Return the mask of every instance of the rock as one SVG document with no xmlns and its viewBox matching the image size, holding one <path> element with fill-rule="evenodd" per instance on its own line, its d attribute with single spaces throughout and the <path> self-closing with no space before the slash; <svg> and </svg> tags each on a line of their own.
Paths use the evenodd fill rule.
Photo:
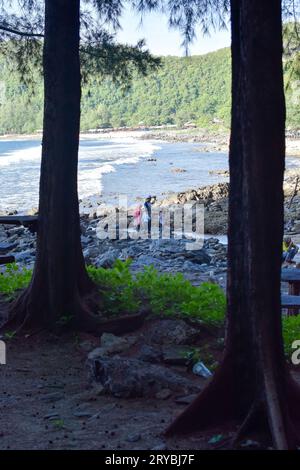
<svg viewBox="0 0 300 470">
<path fill-rule="evenodd" d="M 191 394 L 186 396 L 178 397 L 175 399 L 175 403 L 179 404 L 188 405 L 194 401 L 198 395 L 196 394 Z"/>
<path fill-rule="evenodd" d="M 150 245 L 149 250 L 153 253 L 151 254 L 157 253 L 166 254 L 173 253 L 177 254 L 179 253 L 183 253 L 185 250 L 185 241 L 180 239 L 160 239 L 158 240 L 153 240 Z"/>
<path fill-rule="evenodd" d="M 102 348 L 104 348 L 108 354 L 119 353 L 124 351 L 134 344 L 136 342 L 136 338 L 134 337 L 119 337 L 114 335 L 110 333 L 103 333 L 100 340 Z"/>
<path fill-rule="evenodd" d="M 115 263 L 116 259 L 118 259 L 120 253 L 119 250 L 115 250 L 111 249 L 111 250 L 97 258 L 95 262 L 95 265 L 98 267 L 109 268 L 113 267 L 114 263 Z"/>
<path fill-rule="evenodd" d="M 93 415 L 93 413 L 88 411 L 77 411 L 79 412 L 75 412 L 72 414 L 76 417 L 81 418 L 91 418 Z"/>
<path fill-rule="evenodd" d="M 105 393 L 121 398 L 141 397 L 154 398 L 158 392 L 164 389 L 168 389 L 175 392 L 186 394 L 199 392 L 199 386 L 194 382 L 162 366 L 146 363 L 137 359 L 114 357 L 112 358 L 105 358 L 92 360 L 88 358 L 87 365 L 90 379 L 95 380 L 103 385 Z"/>
<path fill-rule="evenodd" d="M 163 362 L 167 364 L 174 365 L 186 365 L 187 361 L 187 355 L 191 350 L 191 348 L 182 346 L 170 345 L 171 346 L 164 347 L 163 350 Z"/>
<path fill-rule="evenodd" d="M 23 262 L 28 259 L 35 255 L 35 251 L 33 250 L 29 250 L 22 252 L 18 253 L 14 253 L 14 255 L 16 262 Z"/>
<path fill-rule="evenodd" d="M 168 389 L 162 389 L 162 390 L 156 393 L 155 398 L 159 399 L 160 400 L 165 400 L 169 398 L 172 394 L 172 392 Z"/>
<path fill-rule="evenodd" d="M 255 449 L 261 448 L 261 444 L 259 442 L 252 440 L 248 439 L 240 444 L 240 447 L 245 448 L 257 448 Z"/>
<path fill-rule="evenodd" d="M 82 341 L 79 345 L 80 349 L 86 352 L 89 352 L 93 350 L 94 346 L 93 342 L 88 340 L 84 341 Z"/>
<path fill-rule="evenodd" d="M 14 249 L 17 245 L 17 243 L 0 243 L 0 253 L 3 254 L 7 254 L 10 250 Z"/>
<path fill-rule="evenodd" d="M 173 168 L 172 167 L 171 172 L 176 174 L 180 173 L 184 173 L 188 171 L 187 170 L 180 168 Z"/>
<path fill-rule="evenodd" d="M 141 434 L 137 433 L 132 433 L 127 436 L 126 441 L 132 443 L 137 442 L 141 440 Z"/>
<path fill-rule="evenodd" d="M 159 363 L 162 359 L 162 355 L 161 350 L 150 346 L 144 343 L 141 347 L 139 352 L 137 353 L 136 358 L 145 362 L 155 363 Z"/>
<path fill-rule="evenodd" d="M 106 357 L 108 357 L 108 353 L 106 349 L 107 348 L 99 347 L 94 349 L 88 354 L 88 360 L 94 360 Z"/>
<path fill-rule="evenodd" d="M 40 397 L 41 401 L 48 402 L 50 403 L 58 401 L 64 398 L 64 395 L 59 392 L 53 392 L 48 394 Z"/>
<path fill-rule="evenodd" d="M 54 412 L 50 413 L 49 413 L 43 416 L 43 419 L 48 420 L 50 420 L 59 419 L 60 415 L 58 413 Z"/>
<path fill-rule="evenodd" d="M 162 451 L 167 450 L 167 447 L 165 443 L 160 443 L 162 444 L 159 444 L 152 448 L 151 450 L 158 451 Z"/>
<path fill-rule="evenodd" d="M 151 325 L 148 331 L 148 341 L 150 344 L 169 345 L 173 344 L 178 345 L 186 345 L 193 344 L 198 337 L 200 331 L 188 325 L 184 320 L 163 319 Z"/>
<path fill-rule="evenodd" d="M 103 386 L 99 383 L 95 382 L 93 382 L 93 391 L 96 396 L 100 396 L 104 394 L 104 390 L 105 391 Z"/>
<path fill-rule="evenodd" d="M 29 216 L 33 216 L 38 215 L 38 208 L 36 207 L 34 207 L 32 208 L 27 211 L 27 215 Z"/>
</svg>

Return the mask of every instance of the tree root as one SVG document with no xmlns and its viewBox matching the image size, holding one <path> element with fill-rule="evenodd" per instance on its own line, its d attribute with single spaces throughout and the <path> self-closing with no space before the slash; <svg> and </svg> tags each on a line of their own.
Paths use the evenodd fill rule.
<svg viewBox="0 0 300 470">
<path fill-rule="evenodd" d="M 67 329 L 79 331 L 92 334 L 101 334 L 105 332 L 116 334 L 125 334 L 136 330 L 141 327 L 150 311 L 146 309 L 135 315 L 126 315 L 107 320 L 103 320 L 103 316 L 93 313 L 99 311 L 99 293 L 97 290 L 90 292 L 86 296 L 82 296 L 78 293 L 74 297 L 74 301 L 73 306 L 68 310 L 73 313 L 70 321 L 63 325 L 58 322 L 54 325 L 48 324 L 46 320 L 48 315 L 42 314 L 43 310 L 43 306 L 32 300 L 29 289 L 26 289 L 10 307 L 8 319 L 0 328 L 0 332 L 13 332 L 17 335 L 24 331 L 27 332 L 34 328 L 49 329 L 58 333 Z"/>
<path fill-rule="evenodd" d="M 236 407 L 237 400 L 234 395 L 233 385 L 233 375 L 229 357 L 226 357 L 214 376 L 203 391 L 169 426 L 165 432 L 166 436 L 189 434 L 229 423 L 240 425 L 231 445 L 234 448 L 238 447 L 242 440 L 255 435 L 263 436 L 263 441 L 277 449 L 296 449 L 300 442 L 300 412 L 299 408 L 300 388 L 293 380 L 288 372 L 286 379 L 286 401 L 284 411 L 277 406 L 273 396 L 266 393 L 264 397 L 254 399 L 246 416 L 242 417 Z"/>
</svg>

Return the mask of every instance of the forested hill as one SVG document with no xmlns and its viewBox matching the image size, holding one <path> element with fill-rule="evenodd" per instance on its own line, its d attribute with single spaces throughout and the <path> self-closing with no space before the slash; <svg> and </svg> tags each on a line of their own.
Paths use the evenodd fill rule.
<svg viewBox="0 0 300 470">
<path fill-rule="evenodd" d="M 182 57 L 163 57 L 161 69 L 145 78 L 136 76 L 130 89 L 125 91 L 106 77 L 103 81 L 95 80 L 83 86 L 82 115 L 82 130 L 93 129 L 100 127 L 118 127 L 123 126 L 176 124 L 181 125 L 187 122 L 192 121 L 203 127 L 210 126 L 213 121 L 217 122 L 221 121 L 225 126 L 229 126 L 231 81 L 230 64 L 230 49 L 223 49 L 202 56 Z M 26 133 L 33 132 L 42 127 L 43 92 L 42 79 L 38 77 L 33 96 L 26 86 L 21 84 L 17 73 L 12 73 L 5 67 L 4 62 L 0 62 L 0 133 Z M 286 91 L 287 101 L 287 127 L 300 127 L 299 94 L 299 81 L 291 84 Z"/>
</svg>

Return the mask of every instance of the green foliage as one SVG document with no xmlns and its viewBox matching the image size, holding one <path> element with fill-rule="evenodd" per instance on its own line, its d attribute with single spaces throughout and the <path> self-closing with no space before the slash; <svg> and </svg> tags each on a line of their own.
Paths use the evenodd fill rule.
<svg viewBox="0 0 300 470">
<path fill-rule="evenodd" d="M 175 275 L 165 274 L 160 274 L 152 267 L 145 267 L 144 271 L 133 277 L 130 271 L 130 261 L 122 262 L 118 259 L 112 269 L 88 267 L 89 276 L 99 285 L 102 292 L 104 312 L 108 315 L 114 315 L 137 312 L 142 305 L 149 305 L 153 314 L 188 317 L 203 321 L 208 324 L 221 325 L 224 319 L 225 307 L 225 296 L 220 287 L 214 284 L 205 283 L 198 287 L 194 286 L 179 273 Z"/>
<path fill-rule="evenodd" d="M 14 263 L 5 265 L 4 272 L 0 274 L 0 292 L 6 295 L 10 299 L 14 298 L 18 290 L 24 289 L 29 283 L 32 275 L 32 271 L 25 268 L 20 268 Z"/>
<path fill-rule="evenodd" d="M 112 269 L 97 268 L 93 266 L 88 266 L 88 272 L 92 280 L 99 285 L 102 295 L 102 299 L 103 303 L 102 307 L 103 311 L 106 315 L 118 315 L 128 313 L 133 313 L 138 311 L 141 302 L 135 294 L 134 281 L 129 270 L 130 264 L 130 260 L 123 263 L 117 259 Z"/>
<path fill-rule="evenodd" d="M 125 90 L 114 78 L 110 78 L 104 70 L 104 75 L 97 71 L 88 81 L 83 84 L 81 118 L 81 129 L 85 130 L 105 127 L 136 126 L 142 123 L 146 126 L 176 124 L 180 126 L 191 121 L 204 128 L 216 127 L 215 121 L 226 127 L 230 126 L 231 92 L 231 57 L 229 49 L 222 49 L 202 56 L 182 57 L 164 57 L 161 61 L 161 67 L 144 77 L 142 71 L 138 69 L 133 59 L 131 74 L 132 78 L 131 87 Z M 5 84 L 5 93 L 0 102 L 0 134 L 9 133 L 30 133 L 42 128 L 43 94 L 42 80 L 37 70 L 32 66 L 32 79 L 36 83 L 34 93 L 25 84 L 21 84 L 17 71 L 13 72 L 5 64 L 5 60 L 0 59 L 0 78 Z M 299 92 L 298 77 L 294 74 L 295 64 L 290 53 L 285 69 L 287 108 L 287 126 L 295 128 L 300 126 L 298 99 Z"/>
<path fill-rule="evenodd" d="M 204 128 L 216 127 L 215 121 L 226 127 L 230 126 L 231 92 L 231 58 L 229 49 L 223 49 L 203 56 L 181 57 L 166 57 L 162 58 L 160 67 L 145 77 L 138 71 L 132 70 L 131 88 L 126 89 L 105 74 L 101 76 L 100 71 L 83 84 L 81 118 L 81 129 L 84 130 L 108 127 L 135 126 L 142 124 L 146 126 L 176 124 L 180 126 L 191 121 Z M 5 84 L 5 92 L 0 101 L 0 134 L 9 133 L 30 133 L 42 128 L 43 88 L 39 72 L 32 67 L 32 75 L 35 86 L 34 95 L 29 87 L 21 83 L 17 71 L 12 73 L 2 58 L 0 62 L 0 78 Z M 294 128 L 300 125 L 299 104 L 299 78 L 294 74 L 295 65 L 290 55 L 285 68 L 287 111 L 287 126 Z"/>
<path fill-rule="evenodd" d="M 199 287 L 193 286 L 180 272 L 174 275 L 166 274 L 160 274 L 152 267 L 146 267 L 144 272 L 137 274 L 136 283 L 138 289 L 145 300 L 149 302 L 151 308 L 154 313 L 167 315 L 188 317 L 203 321 L 208 324 L 221 325 L 224 319 L 225 309 L 225 295 L 219 286 L 209 283 L 203 283 Z"/>
<path fill-rule="evenodd" d="M 291 356 L 293 352 L 292 345 L 295 340 L 300 340 L 300 315 L 295 315 L 297 316 L 289 316 L 283 317 L 282 324 L 283 337 L 284 341 L 285 352 L 287 357 L 291 357 Z"/>
<path fill-rule="evenodd" d="M 194 286 L 180 273 L 174 274 L 160 274 L 151 266 L 146 268 L 135 276 L 130 271 L 131 260 L 124 262 L 117 260 L 111 269 L 98 268 L 91 266 L 87 267 L 90 278 L 99 286 L 102 296 L 101 310 L 105 316 L 113 316 L 137 313 L 142 306 L 149 306 L 153 314 L 185 318 L 191 318 L 209 325 L 221 327 L 223 325 L 226 307 L 226 300 L 224 292 L 217 284 L 203 283 L 199 286 Z M 4 271 L 0 276 L 0 293 L 6 295 L 9 300 L 13 299 L 20 290 L 28 286 L 33 272 L 25 268 L 20 268 L 15 264 L 5 265 Z M 300 338 L 300 315 L 295 316 L 283 317 L 282 321 L 283 335 L 286 356 L 290 357 L 292 353 L 292 343 Z M 194 363 L 199 355 L 203 360 L 203 350 L 195 350 L 189 359 Z M 73 320 L 71 314 L 67 314 L 60 319 L 62 326 Z M 209 358 L 205 357 L 207 363 Z"/>
</svg>

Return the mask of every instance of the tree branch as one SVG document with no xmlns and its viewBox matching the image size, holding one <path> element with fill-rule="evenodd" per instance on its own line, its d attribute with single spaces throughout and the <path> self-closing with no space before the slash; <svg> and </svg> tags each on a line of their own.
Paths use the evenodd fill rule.
<svg viewBox="0 0 300 470">
<path fill-rule="evenodd" d="M 44 37 L 44 34 L 40 33 L 36 33 L 26 32 L 20 31 L 10 27 L 5 26 L 0 24 L 0 31 L 4 31 L 5 32 L 15 34 L 24 37 Z"/>
</svg>

